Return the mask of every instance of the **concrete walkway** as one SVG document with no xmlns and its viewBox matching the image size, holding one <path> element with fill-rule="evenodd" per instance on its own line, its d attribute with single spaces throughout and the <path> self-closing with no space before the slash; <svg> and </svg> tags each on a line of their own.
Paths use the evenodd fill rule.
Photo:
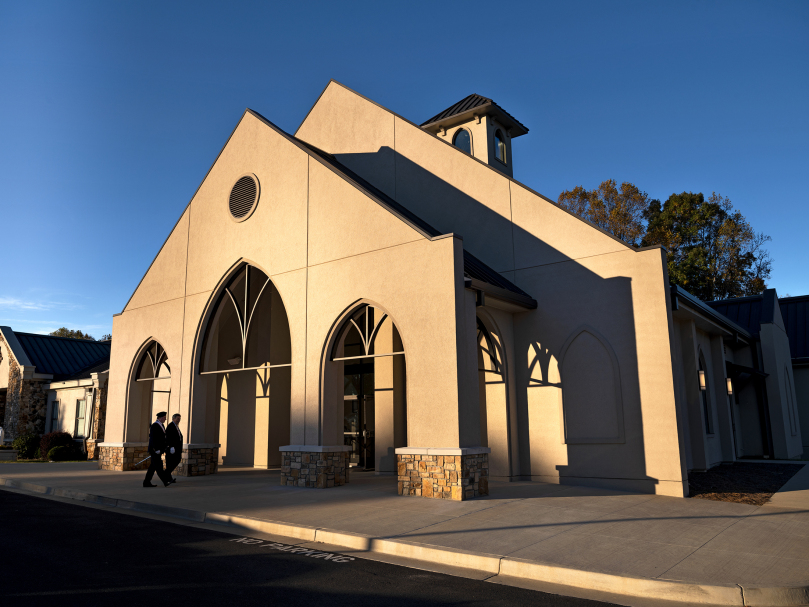
<svg viewBox="0 0 809 607">
<path fill-rule="evenodd" d="M 584 579 L 626 579 L 627 595 L 641 596 L 650 582 L 682 582 L 683 593 L 670 599 L 717 604 L 805 604 L 809 598 L 809 466 L 805 466 L 768 505 L 762 507 L 697 499 L 684 499 L 533 482 L 490 482 L 490 497 L 460 502 L 396 496 L 394 478 L 352 472 L 350 485 L 323 490 L 280 487 L 278 471 L 223 467 L 217 475 L 181 479 L 171 488 L 142 489 L 142 472 L 110 472 L 95 470 L 95 463 L 81 464 L 0 464 L 0 484 L 19 487 L 24 483 L 108 497 L 125 502 L 144 502 L 160 507 L 230 515 L 336 532 L 318 537 L 337 538 L 330 543 L 352 546 L 352 533 L 369 545 L 368 538 L 386 538 L 398 545 L 428 547 L 468 556 L 460 565 L 475 568 L 474 554 L 500 563 L 495 573 L 545 577 L 544 581 L 583 587 Z M 507 559 L 512 565 L 508 573 L 502 568 Z M 616 593 L 615 583 L 607 590 Z"/>
</svg>

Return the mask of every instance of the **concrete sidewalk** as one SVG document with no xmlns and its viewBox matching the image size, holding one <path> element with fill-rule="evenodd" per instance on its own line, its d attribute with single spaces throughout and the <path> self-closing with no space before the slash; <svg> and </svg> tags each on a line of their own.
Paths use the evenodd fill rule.
<svg viewBox="0 0 809 607">
<path fill-rule="evenodd" d="M 140 501 L 157 512 L 251 527 L 275 533 L 361 549 L 382 551 L 506 575 L 633 596 L 712 604 L 806 604 L 809 600 L 809 466 L 805 467 L 768 505 L 761 507 L 696 499 L 682 499 L 589 488 L 531 482 L 490 483 L 490 497 L 461 502 L 397 496 L 394 478 L 352 472 L 350 485 L 323 490 L 280 487 L 278 471 L 223 467 L 217 475 L 179 479 L 177 486 L 144 490 L 141 486 L 143 472 L 110 472 L 95 470 L 95 463 L 81 464 L 0 464 L 0 484 L 45 492 L 32 486 L 66 490 L 57 493 L 69 497 L 76 492 L 109 498 L 123 508 Z M 286 525 L 261 526 L 260 521 L 276 521 Z"/>
</svg>

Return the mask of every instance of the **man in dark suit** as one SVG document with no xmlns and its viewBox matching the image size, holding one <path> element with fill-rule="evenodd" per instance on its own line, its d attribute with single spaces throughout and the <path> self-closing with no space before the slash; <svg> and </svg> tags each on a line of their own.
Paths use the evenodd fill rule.
<svg viewBox="0 0 809 607">
<path fill-rule="evenodd" d="M 180 413 L 172 415 L 172 422 L 167 425 L 166 432 L 166 473 L 172 483 L 177 483 L 176 479 L 171 475 L 174 470 L 180 463 L 182 454 L 183 436 L 179 428 L 181 417 Z"/>
<path fill-rule="evenodd" d="M 164 425 L 166 420 L 167 412 L 159 412 L 156 416 L 156 421 L 152 424 L 150 428 L 148 449 L 151 457 L 149 466 L 143 484 L 144 487 L 156 487 L 151 481 L 155 472 L 166 487 L 170 485 L 170 476 L 165 473 L 163 465 L 162 456 L 166 449 L 166 433 Z"/>
</svg>

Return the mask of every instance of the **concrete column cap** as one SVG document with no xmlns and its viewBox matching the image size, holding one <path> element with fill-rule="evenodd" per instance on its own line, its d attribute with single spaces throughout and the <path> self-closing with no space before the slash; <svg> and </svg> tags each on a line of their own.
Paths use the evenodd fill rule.
<svg viewBox="0 0 809 607">
<path fill-rule="evenodd" d="M 396 455 L 424 455 L 449 456 L 487 454 L 491 453 L 491 449 L 486 447 L 445 448 L 413 447 L 395 448 Z"/>
<path fill-rule="evenodd" d="M 288 445 L 279 447 L 279 451 L 284 452 L 315 452 L 319 453 L 324 452 L 346 452 L 351 451 L 351 447 L 343 445 L 330 446 L 310 445 Z"/>
</svg>

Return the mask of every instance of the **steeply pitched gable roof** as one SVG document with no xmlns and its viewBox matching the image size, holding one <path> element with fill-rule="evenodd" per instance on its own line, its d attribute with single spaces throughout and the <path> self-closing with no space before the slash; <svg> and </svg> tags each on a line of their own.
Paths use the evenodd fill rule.
<svg viewBox="0 0 809 607">
<path fill-rule="evenodd" d="M 444 235 L 402 205 L 341 163 L 332 155 L 309 144 L 285 131 L 257 112 L 248 108 L 244 112 L 254 117 L 328 168 L 424 236 L 430 239 Z M 496 283 L 477 278 L 482 283 L 490 284 L 494 287 L 514 294 L 518 302 L 531 308 L 536 308 L 537 302 L 522 290 L 485 264 L 464 251 L 465 269 L 465 276 L 473 278 L 487 276 Z M 227 145 L 227 141 L 192 198 L 193 199 Z M 141 283 L 139 283 L 123 310 L 125 310 Z M 190 200 L 183 212 L 192 204 Z M 476 261 L 467 264 L 467 259 Z M 159 250 L 154 260 L 160 255 Z"/>
<path fill-rule="evenodd" d="M 63 380 L 87 368 L 109 360 L 111 347 L 111 341 L 100 342 L 35 334 L 15 332 L 17 339 L 31 362 L 36 368 L 36 373 L 53 375 L 54 380 Z"/>
<path fill-rule="evenodd" d="M 504 122 L 509 123 L 503 125 L 514 129 L 513 137 L 519 136 L 527 133 L 529 129 L 520 122 L 491 99 L 476 94 L 472 94 L 459 101 L 431 118 L 420 125 L 423 128 L 427 128 L 434 124 L 443 122 L 453 117 L 469 115 L 474 110 L 484 113 L 488 110 L 493 110 L 493 114 L 498 114 L 502 117 Z"/>
<path fill-rule="evenodd" d="M 281 135 L 321 162 L 344 179 L 362 191 L 377 203 L 428 238 L 435 238 L 443 234 L 402 205 L 355 173 L 336 159 L 333 155 L 323 151 L 287 133 L 257 112 L 247 109 L 251 114 Z M 515 300 L 530 308 L 537 308 L 537 302 L 528 294 L 487 265 L 464 250 L 464 272 L 465 276 L 515 295 Z"/>
<path fill-rule="evenodd" d="M 779 304 L 790 346 L 791 355 L 793 359 L 809 359 L 809 295 L 795 297 L 779 298 Z"/>
</svg>

